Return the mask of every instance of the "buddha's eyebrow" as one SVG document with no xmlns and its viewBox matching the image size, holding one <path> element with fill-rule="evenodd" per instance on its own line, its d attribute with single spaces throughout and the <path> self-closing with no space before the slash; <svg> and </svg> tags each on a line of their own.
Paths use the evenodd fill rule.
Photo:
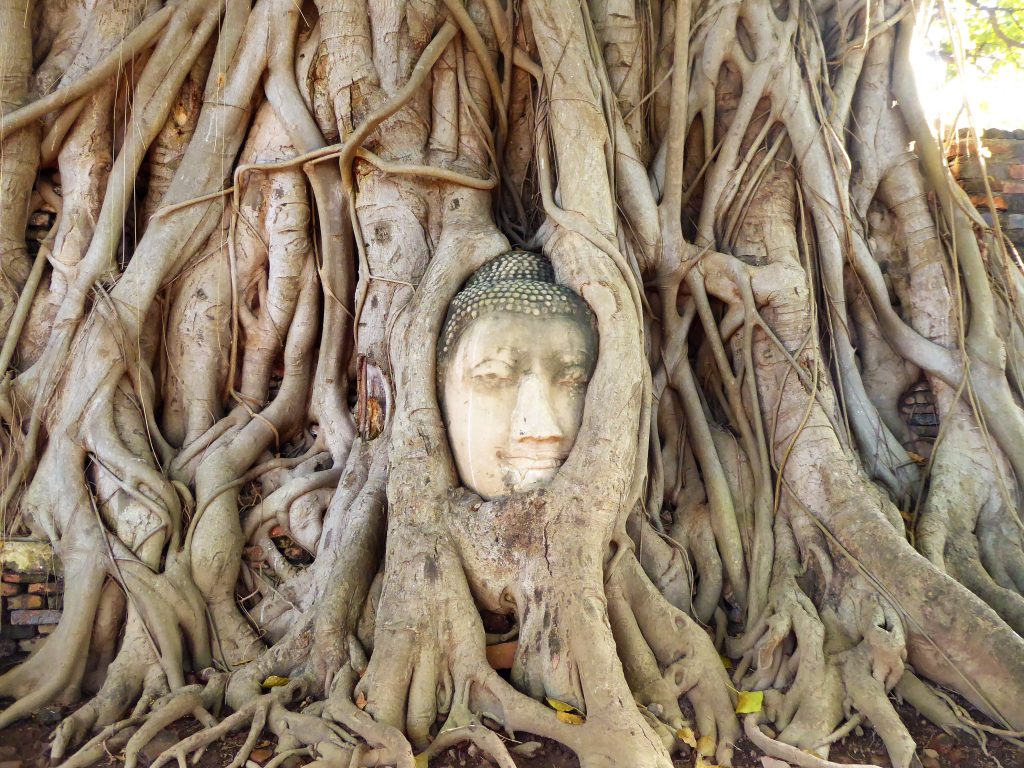
<svg viewBox="0 0 1024 768">
<path fill-rule="evenodd" d="M 501 362 L 510 363 L 521 351 L 517 349 L 508 347 L 500 347 L 487 350 L 473 363 L 473 367 L 487 362 L 496 360 Z"/>
</svg>

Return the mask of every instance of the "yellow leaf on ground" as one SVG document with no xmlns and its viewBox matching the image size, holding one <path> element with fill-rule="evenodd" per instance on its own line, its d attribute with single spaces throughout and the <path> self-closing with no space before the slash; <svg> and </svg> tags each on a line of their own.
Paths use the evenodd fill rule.
<svg viewBox="0 0 1024 768">
<path fill-rule="evenodd" d="M 555 714 L 557 719 L 562 722 L 573 725 L 582 725 L 585 721 L 583 716 L 567 711 L 556 711 Z"/>
<path fill-rule="evenodd" d="M 361 710 L 365 708 L 367 701 L 364 693 L 361 690 L 357 695 L 355 700 L 355 704 L 357 708 Z"/>
<path fill-rule="evenodd" d="M 748 714 L 760 712 L 763 707 L 763 691 L 740 691 L 735 711 L 739 714 Z"/>
<path fill-rule="evenodd" d="M 570 704 L 550 697 L 546 697 L 546 700 L 550 707 L 559 712 L 580 712 L 577 708 Z"/>
<path fill-rule="evenodd" d="M 703 756 L 698 753 L 694 766 L 694 768 L 721 768 L 717 765 L 712 763 L 706 762 Z"/>
<path fill-rule="evenodd" d="M 270 688 L 284 686 L 289 682 L 289 678 L 275 675 L 270 675 L 263 681 L 262 686 L 265 688 Z"/>
<path fill-rule="evenodd" d="M 428 768 L 428 758 L 425 752 L 414 756 L 414 762 L 415 768 Z"/>
<path fill-rule="evenodd" d="M 689 727 L 684 726 L 676 732 L 676 737 L 693 749 L 697 747 L 697 741 L 693 730 Z"/>
<path fill-rule="evenodd" d="M 733 669 L 733 664 L 732 660 L 722 654 L 720 657 L 722 662 L 725 669 Z"/>
<path fill-rule="evenodd" d="M 713 738 L 709 736 L 703 736 L 698 739 L 696 748 L 699 754 L 705 757 L 710 757 L 714 755 L 716 746 Z"/>
</svg>

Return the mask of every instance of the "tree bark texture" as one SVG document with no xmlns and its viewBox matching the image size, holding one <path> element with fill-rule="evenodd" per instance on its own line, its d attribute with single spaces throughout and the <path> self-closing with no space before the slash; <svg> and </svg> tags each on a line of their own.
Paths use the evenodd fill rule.
<svg viewBox="0 0 1024 768">
<path fill-rule="evenodd" d="M 1024 725 L 1024 535 L 1022 520 L 1021 264 L 953 183 L 919 105 L 907 58 L 916 9 L 907 2 L 589 0 L 176 0 L 0 2 L 0 329 L 0 504 L 7 534 L 28 532 L 51 541 L 65 564 L 65 610 L 59 627 L 33 656 L 0 678 L 4 726 L 49 703 L 83 703 L 58 726 L 51 755 L 65 766 L 86 766 L 120 749 L 129 768 L 163 726 L 192 714 L 203 726 L 153 763 L 183 761 L 236 728 L 250 733 L 233 766 L 243 766 L 263 730 L 275 734 L 279 759 L 306 754 L 318 765 L 414 765 L 465 739 L 509 767 L 508 735 L 535 733 L 568 745 L 585 766 L 667 766 L 683 748 L 726 766 L 741 733 L 736 697 L 760 690 L 764 705 L 742 725 L 759 749 L 803 766 L 826 766 L 830 743 L 867 720 L 900 768 L 914 764 L 916 746 L 889 699 L 895 692 L 943 728 L 1015 736 Z M 459 485 L 437 403 L 435 345 L 450 300 L 475 269 L 513 246 L 543 251 L 598 318 L 600 349 L 576 446 L 548 488 L 486 501 Z M 25 237 L 29 216 L 42 210 L 53 223 L 34 251 Z M 491 668 L 487 646 L 514 642 L 510 674 Z M 943 689 L 954 690 L 988 718 L 978 724 Z"/>
</svg>

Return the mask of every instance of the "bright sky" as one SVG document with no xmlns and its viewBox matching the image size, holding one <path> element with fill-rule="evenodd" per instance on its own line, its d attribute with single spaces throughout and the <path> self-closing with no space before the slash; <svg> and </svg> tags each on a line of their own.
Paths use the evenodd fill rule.
<svg viewBox="0 0 1024 768">
<path fill-rule="evenodd" d="M 1024 71 L 1007 66 L 997 69 L 994 75 L 968 63 L 959 77 L 947 82 L 947 65 L 937 54 L 939 40 L 950 34 L 943 22 L 933 22 L 925 36 L 919 36 L 911 52 L 912 62 L 926 113 L 933 119 L 942 119 L 945 128 L 956 118 L 966 100 L 977 128 L 1024 129 Z M 959 38 L 967 48 L 973 44 L 962 26 L 959 31 Z M 1024 13 L 1024 4 L 1019 0 L 1004 0 L 1007 6 L 1019 6 Z M 950 0 L 949 6 L 952 15 L 958 16 L 956 0 Z M 967 115 L 962 113 L 957 123 L 962 127 L 968 125 Z"/>
<path fill-rule="evenodd" d="M 979 128 L 992 128 L 1009 129 L 1024 128 L 1024 72 L 1007 68 L 997 71 L 995 75 L 987 75 L 973 68 L 967 70 L 960 79 L 946 82 L 946 64 L 931 53 L 918 49 L 913 52 L 913 64 L 925 112 L 933 119 L 941 118 L 947 126 L 956 116 L 966 98 L 973 118 Z M 959 120 L 961 126 L 967 126 L 966 113 Z"/>
</svg>

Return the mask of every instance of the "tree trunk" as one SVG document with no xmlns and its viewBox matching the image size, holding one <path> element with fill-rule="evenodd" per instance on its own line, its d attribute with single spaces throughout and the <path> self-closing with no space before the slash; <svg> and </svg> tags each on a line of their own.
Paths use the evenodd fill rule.
<svg viewBox="0 0 1024 768">
<path fill-rule="evenodd" d="M 52 758 L 83 767 L 123 748 L 128 768 L 164 725 L 193 714 L 203 726 L 153 763 L 179 762 L 238 727 L 250 733 L 233 765 L 243 765 L 264 728 L 276 735 L 279 755 L 307 754 L 323 765 L 414 764 L 466 739 L 507 767 L 513 762 L 501 734 L 533 733 L 565 744 L 588 766 L 667 766 L 686 744 L 725 766 L 740 735 L 737 694 L 761 690 L 764 704 L 743 726 L 759 749 L 802 765 L 821 766 L 844 721 L 869 721 L 899 768 L 913 764 L 916 745 L 888 699 L 893 690 L 942 727 L 1002 733 L 1024 729 L 1024 535 L 1020 524 L 1024 437 L 1017 302 L 1024 275 L 953 182 L 920 110 L 907 62 L 915 9 L 898 0 L 855 6 L 751 0 L 726 5 L 616 0 L 441 0 L 124 2 L 0 4 L 3 49 L 0 256 L 1 477 L 5 533 L 46 537 L 63 560 L 67 587 L 62 623 L 34 655 L 0 678 L 4 726 L 51 702 L 82 703 L 57 728 Z M 600 347 L 575 445 L 549 485 L 488 500 L 463 487 L 438 406 L 437 344 L 449 303 L 476 270 L 512 247 L 540 251 L 595 314 Z M 36 209 L 56 214 L 33 265 L 25 228 Z M 910 390 L 938 417 L 937 436 L 901 406 Z M 937 685 L 956 691 L 995 724 L 976 724 Z M 514 649 L 508 677 L 491 667 L 498 643 Z"/>
</svg>

